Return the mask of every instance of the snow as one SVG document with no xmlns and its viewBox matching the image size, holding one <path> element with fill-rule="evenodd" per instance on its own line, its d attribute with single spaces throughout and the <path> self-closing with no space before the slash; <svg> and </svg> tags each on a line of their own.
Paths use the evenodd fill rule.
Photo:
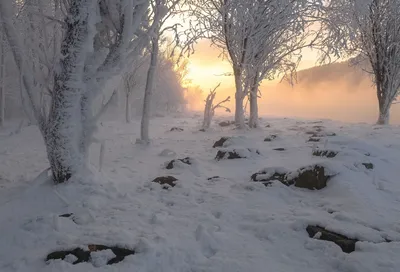
<svg viewBox="0 0 400 272">
<path fill-rule="evenodd" d="M 103 250 L 99 251 L 91 252 L 90 257 L 91 263 L 96 267 L 100 267 L 106 265 L 108 261 L 112 259 L 117 256 L 112 252 L 111 248 L 106 250 Z"/>
<path fill-rule="evenodd" d="M 69 183 L 54 186 L 47 178 L 45 149 L 38 129 L 32 126 L 23 128 L 20 134 L 9 136 L 9 131 L 0 131 L 0 272 L 29 271 L 67 271 L 76 272 L 99 271 L 183 271 L 234 271 L 315 272 L 328 271 L 351 272 L 400 272 L 400 180 L 400 127 L 374 126 L 363 124 L 348 124 L 324 120 L 317 124 L 313 121 L 288 119 L 261 119 L 259 130 L 236 130 L 232 127 L 221 128 L 216 124 L 222 120 L 217 117 L 210 131 L 200 132 L 202 118 L 164 118 L 152 119 L 152 143 L 148 145 L 134 144 L 139 135 L 139 120 L 128 125 L 118 122 L 103 122 L 96 137 L 105 144 L 102 172 L 97 171 L 101 144 L 93 144 L 90 151 L 93 175 L 82 174 Z M 267 188 L 261 183 L 250 181 L 251 175 L 263 169 L 286 169 L 291 172 L 315 164 L 324 165 L 337 174 L 328 183 L 326 188 L 315 191 L 285 186 L 277 181 Z M 89 244 L 116 245 L 134 249 L 137 253 L 114 265 L 104 265 L 111 256 L 102 252 L 94 254 L 95 266 L 91 263 L 70 264 L 74 260 L 71 255 L 65 260 L 45 262 L 47 254 L 54 251 L 82 247 Z M 356 244 L 356 251 L 350 254 L 343 253 L 339 247 L 332 243 L 309 238 L 306 230 L 307 224 L 314 224 L 361 241 Z M 220 148 L 212 148 L 213 144 L 223 136 L 234 136 L 232 144 L 225 148 L 259 150 L 261 154 L 245 159 L 215 161 L 215 155 Z M 326 136 L 320 143 L 308 143 L 308 133 L 316 125 L 324 126 L 326 131 L 335 132 L 338 136 Z M 165 174 L 178 178 L 177 186 L 166 190 L 150 181 Z M 167 161 L 187 157 L 193 158 L 194 165 L 182 165 L 170 170 L 164 168 Z M 336 150 L 340 152 L 335 158 L 313 157 L 312 152 L 315 147 L 325 150 Z M 275 133 L 279 137 L 271 142 L 264 142 L 264 137 Z M 183 132 L 169 132 L 171 127 L 183 127 Z M 374 169 L 366 169 L 361 163 L 373 163 Z M 69 217 L 58 217 L 68 213 L 74 213 Z M 284 147 L 286 152 L 272 150 Z"/>
</svg>

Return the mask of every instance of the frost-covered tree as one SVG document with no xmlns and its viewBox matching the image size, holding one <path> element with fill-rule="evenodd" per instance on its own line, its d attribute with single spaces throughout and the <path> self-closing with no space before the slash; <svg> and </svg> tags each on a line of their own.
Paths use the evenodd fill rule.
<svg viewBox="0 0 400 272">
<path fill-rule="evenodd" d="M 213 90 L 211 90 L 207 97 L 205 101 L 204 113 L 204 117 L 202 127 L 203 130 L 207 130 L 210 126 L 213 118 L 215 114 L 215 110 L 219 108 L 224 108 L 227 112 L 231 112 L 229 108 L 223 105 L 225 103 L 230 101 L 230 96 L 216 104 L 214 104 L 214 100 L 216 96 L 217 92 L 217 90 L 220 86 L 222 84 L 218 84 Z"/>
<path fill-rule="evenodd" d="M 258 127 L 258 98 L 260 93 L 259 87 L 264 79 L 272 80 L 277 76 L 283 74 L 290 74 L 294 73 L 301 59 L 301 49 L 313 46 L 315 41 L 318 36 L 318 31 L 312 29 L 313 21 L 311 17 L 317 14 L 321 8 L 321 3 L 309 1 L 271 0 L 254 1 L 238 11 L 237 20 L 243 20 L 241 35 L 236 36 L 241 40 L 247 43 L 246 56 L 244 67 L 244 74 L 243 78 L 245 94 L 248 94 L 250 105 L 249 127 L 253 128 Z"/>
<path fill-rule="evenodd" d="M 134 94 L 135 90 L 140 88 L 142 83 L 140 79 L 141 78 L 141 74 L 146 63 L 146 55 L 137 55 L 137 61 L 134 62 L 131 68 L 126 71 L 122 78 L 124 86 L 125 96 L 125 117 L 126 123 L 131 123 L 131 115 L 132 115 L 131 111 L 132 95 Z"/>
<path fill-rule="evenodd" d="M 172 113 L 176 113 L 185 107 L 186 101 L 185 97 L 186 93 L 186 89 L 184 86 L 186 81 L 182 65 L 183 61 L 176 65 L 176 58 L 171 57 L 171 52 L 168 48 L 167 44 L 164 43 L 160 45 L 160 51 L 157 63 L 157 68 L 155 72 L 154 85 L 151 98 L 151 116 L 157 116 Z M 150 63 L 150 57 L 147 50 L 144 55 L 129 68 L 123 78 L 121 84 L 119 84 L 119 90 L 123 99 L 119 99 L 119 108 L 124 107 L 125 111 L 124 113 L 126 118 L 127 93 L 129 96 L 129 104 L 130 108 L 134 109 L 131 114 L 136 117 L 141 117 L 142 113 L 144 94 L 144 89 L 146 81 L 146 76 Z M 129 78 L 129 82 L 125 81 Z"/>
<path fill-rule="evenodd" d="M 93 137 L 97 121 L 104 109 L 94 112 L 95 99 L 102 93 L 102 87 L 108 80 L 122 71 L 126 60 L 137 54 L 147 43 L 147 38 L 152 29 L 148 19 L 148 0 L 81 0 L 59 1 L 32 0 L 23 2 L 24 18 L 31 33 L 30 43 L 24 42 L 27 38 L 20 32 L 22 20 L 16 20 L 12 1 L 0 1 L 0 18 L 2 27 L 20 73 L 22 82 L 34 115 L 45 143 L 54 182 L 60 183 L 68 180 L 87 166 L 88 149 Z M 47 92 L 50 98 L 49 108 L 43 101 L 43 89 Z"/>
<path fill-rule="evenodd" d="M 251 126 L 257 126 L 257 98 L 258 86 L 265 77 L 272 77 L 279 72 L 291 70 L 297 66 L 298 61 L 293 58 L 296 52 L 306 45 L 306 40 L 311 31 L 307 29 L 312 20 L 306 17 L 317 11 L 322 5 L 321 1 L 307 0 L 300 0 L 296 1 L 286 0 L 193 0 L 193 14 L 199 21 L 201 26 L 214 45 L 220 48 L 225 56 L 231 63 L 236 86 L 235 99 L 235 121 L 237 126 L 241 128 L 245 127 L 243 102 L 246 96 L 250 94 L 251 108 Z"/>
<path fill-rule="evenodd" d="M 160 52 L 160 44 L 164 41 L 166 32 L 170 32 L 173 36 L 173 44 L 174 42 L 177 48 L 179 45 L 182 55 L 185 51 L 189 55 L 193 48 L 193 44 L 197 38 L 197 34 L 194 28 L 183 30 L 181 24 L 169 24 L 170 18 L 174 17 L 177 18 L 182 17 L 186 12 L 184 8 L 188 0 L 151 0 L 151 7 L 153 20 L 157 22 L 155 25 L 153 34 L 150 40 L 150 65 L 148 70 L 143 103 L 143 108 L 141 126 L 141 135 L 140 142 L 149 143 L 150 139 L 149 132 L 149 127 L 151 112 L 151 99 L 154 86 L 154 80 L 156 76 L 156 72 L 158 63 L 158 56 Z"/>
<path fill-rule="evenodd" d="M 153 110 L 152 112 L 155 114 L 175 113 L 181 111 L 185 104 L 185 89 L 182 85 L 182 76 L 176 64 L 176 60 L 170 57 L 167 50 L 160 55 L 158 61 L 154 86 L 154 92 L 153 97 L 151 102 Z"/>
<path fill-rule="evenodd" d="M 379 107 L 379 115 L 377 124 L 388 124 L 391 105 L 395 102 L 399 94 L 400 82 L 400 0 L 331 0 L 327 6 L 325 18 L 321 20 L 322 24 L 325 29 L 325 41 L 328 54 L 347 57 L 348 56 L 357 56 L 361 64 L 363 59 L 367 59 L 370 67 L 365 70 L 372 75 L 376 88 Z"/>
</svg>

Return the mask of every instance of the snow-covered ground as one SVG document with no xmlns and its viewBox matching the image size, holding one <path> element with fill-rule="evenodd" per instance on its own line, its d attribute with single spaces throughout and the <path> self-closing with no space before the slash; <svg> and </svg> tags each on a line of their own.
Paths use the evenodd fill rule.
<svg viewBox="0 0 400 272">
<path fill-rule="evenodd" d="M 44 147 L 38 131 L 35 127 L 24 127 L 20 134 L 10 135 L 11 129 L 0 132 L 0 271 L 80 271 L 129 271 L 198 272 L 208 271 L 301 272 L 400 272 L 400 127 L 376 127 L 365 124 L 347 124 L 330 121 L 321 122 L 287 119 L 262 119 L 261 128 L 253 131 L 242 131 L 214 126 L 212 131 L 199 132 L 200 117 L 183 119 L 159 118 L 152 120 L 151 131 L 153 142 L 149 147 L 135 144 L 139 132 L 137 123 L 128 125 L 117 122 L 104 122 L 99 130 L 98 139 L 106 141 L 102 174 L 97 172 L 100 144 L 93 144 L 91 154 L 94 175 L 91 181 L 87 178 L 77 179 L 66 184 L 54 186 L 40 173 L 48 167 Z M 320 162 L 338 173 L 323 190 L 315 191 L 285 186 L 277 181 L 270 187 L 249 180 L 252 174 L 266 167 L 282 167 L 292 170 Z M 66 261 L 44 261 L 48 253 L 62 249 L 70 249 L 89 244 L 119 245 L 135 249 L 137 253 L 114 265 L 108 266 L 104 260 L 111 252 L 92 256 L 95 262 L 73 265 Z M 359 240 L 354 253 L 346 254 L 334 243 L 309 238 L 306 229 L 308 224 L 318 225 Z M 231 147 L 238 150 L 257 149 L 260 154 L 248 152 L 248 159 L 214 161 L 218 149 L 211 147 L 222 136 L 235 136 Z M 166 190 L 150 181 L 162 175 L 175 176 L 178 180 L 176 187 Z M 338 134 L 324 137 L 320 142 L 307 142 L 310 136 L 307 132 L 315 130 L 315 126 L 324 126 L 323 132 Z M 177 168 L 170 170 L 165 169 L 165 163 L 173 158 L 193 158 L 193 165 L 179 164 Z M 335 158 L 312 157 L 312 150 L 318 147 L 340 152 Z M 272 134 L 278 135 L 272 142 L 264 142 L 264 138 Z M 368 170 L 361 163 L 373 163 L 374 169 Z M 173 127 L 181 127 L 185 131 L 168 131 Z M 73 212 L 73 217 L 65 218 L 59 215 Z M 273 150 L 283 147 L 284 151 Z"/>
</svg>

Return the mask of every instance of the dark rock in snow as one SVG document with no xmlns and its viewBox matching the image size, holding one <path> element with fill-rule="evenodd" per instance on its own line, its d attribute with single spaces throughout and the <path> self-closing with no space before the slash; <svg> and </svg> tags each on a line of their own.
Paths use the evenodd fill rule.
<svg viewBox="0 0 400 272">
<path fill-rule="evenodd" d="M 356 243 L 359 240 L 349 238 L 343 235 L 330 231 L 329 231 L 324 228 L 318 226 L 314 226 L 308 225 L 310 226 L 307 226 L 306 230 L 310 238 L 313 238 L 321 240 L 333 242 L 341 248 L 343 252 L 348 253 L 354 252 Z"/>
<path fill-rule="evenodd" d="M 180 132 L 184 131 L 184 129 L 177 127 L 172 127 L 170 130 L 171 132 L 175 131 Z"/>
<path fill-rule="evenodd" d="M 167 162 L 166 169 L 170 169 L 169 170 L 174 168 L 177 161 L 178 163 L 178 161 L 184 164 L 191 165 L 192 165 L 192 159 L 188 157 L 181 159 L 173 160 L 168 163 Z"/>
<path fill-rule="evenodd" d="M 157 183 L 163 186 L 163 189 L 167 189 L 171 187 L 175 187 L 176 185 L 176 181 L 179 180 L 172 176 L 161 176 L 163 177 L 159 177 L 155 178 L 152 182 L 155 183 Z"/>
<path fill-rule="evenodd" d="M 332 158 L 336 157 L 338 153 L 337 151 L 327 150 L 314 150 L 312 154 L 315 156 L 323 157 Z"/>
<path fill-rule="evenodd" d="M 233 121 L 221 121 L 219 124 L 219 126 L 223 127 L 227 127 L 235 124 L 235 122 Z"/>
<path fill-rule="evenodd" d="M 362 164 L 366 169 L 370 170 L 374 169 L 374 165 L 371 163 L 362 163 Z"/>
<path fill-rule="evenodd" d="M 251 176 L 251 180 L 255 182 L 260 182 L 264 184 L 266 186 L 272 185 L 272 181 L 277 180 L 286 185 L 286 176 L 287 172 L 285 169 L 275 168 L 268 168 L 256 173 Z"/>
<path fill-rule="evenodd" d="M 235 159 L 241 159 L 248 158 L 251 153 L 257 154 L 260 155 L 260 152 L 257 150 L 250 149 L 244 150 L 238 150 L 232 149 L 234 150 L 219 150 L 216 155 L 215 160 L 220 161 L 218 160 L 226 159 L 230 160 Z"/>
<path fill-rule="evenodd" d="M 67 214 L 62 214 L 58 216 L 60 217 L 69 218 L 70 217 L 74 214 L 72 213 L 65 213 Z"/>
<path fill-rule="evenodd" d="M 315 131 L 306 131 L 305 134 L 314 136 L 315 135 L 318 133 Z"/>
<path fill-rule="evenodd" d="M 212 181 L 213 180 L 220 179 L 220 176 L 212 176 L 214 177 L 207 178 L 207 180 Z"/>
<path fill-rule="evenodd" d="M 334 175 L 327 174 L 324 167 L 319 165 L 313 165 L 315 166 L 305 167 L 300 169 L 295 172 L 289 172 L 283 168 L 267 168 L 261 171 L 256 173 L 251 176 L 251 180 L 257 182 L 261 182 L 267 186 L 271 184 L 273 180 L 277 180 L 287 186 L 295 185 L 295 187 L 308 189 L 313 190 L 319 190 L 326 187 L 327 183 Z"/>
<path fill-rule="evenodd" d="M 219 140 L 214 143 L 213 148 L 222 147 L 223 147 L 224 143 L 229 139 L 231 138 L 227 137 L 221 137 Z"/>
<path fill-rule="evenodd" d="M 277 137 L 278 136 L 273 134 L 269 136 L 267 136 L 264 140 L 264 142 L 270 142 L 276 139 Z"/>
<path fill-rule="evenodd" d="M 215 158 L 216 160 L 229 159 L 240 159 L 245 158 L 247 157 L 243 157 L 236 152 L 235 150 L 231 151 L 220 151 L 222 150 L 218 151 L 216 156 Z"/>
<path fill-rule="evenodd" d="M 307 142 L 320 142 L 321 139 L 319 138 L 314 137 L 310 137 Z"/>
<path fill-rule="evenodd" d="M 292 173 L 289 178 L 287 174 L 286 184 L 293 184 L 297 187 L 312 190 L 319 190 L 324 188 L 327 186 L 327 182 L 334 176 L 326 173 L 325 167 L 318 165 L 313 165 L 315 166 L 302 168 L 297 171 L 297 173 Z"/>
<path fill-rule="evenodd" d="M 304 133 L 311 136 L 309 137 L 327 137 L 325 136 L 331 137 L 335 136 L 338 134 L 331 132 L 325 132 L 321 129 L 323 128 L 317 128 L 311 131 L 307 131 Z"/>
<path fill-rule="evenodd" d="M 287 149 L 283 148 L 275 148 L 272 150 L 279 151 L 284 151 Z"/>
<path fill-rule="evenodd" d="M 63 251 L 59 251 L 53 252 L 47 255 L 46 260 L 46 261 L 55 260 L 59 259 L 64 260 L 67 255 L 73 255 L 78 259 L 72 264 L 76 264 L 84 262 L 89 262 L 90 256 L 90 251 L 86 251 L 80 248 L 76 248 L 72 250 Z"/>
<path fill-rule="evenodd" d="M 116 257 L 113 258 L 106 263 L 109 265 L 114 264 L 119 262 L 123 260 L 127 256 L 135 254 L 135 251 L 130 249 L 118 247 L 110 247 L 102 245 L 88 245 L 86 250 L 79 248 L 71 249 L 73 250 L 57 251 L 53 252 L 47 255 L 46 261 L 55 260 L 59 259 L 64 260 L 67 255 L 73 255 L 78 259 L 72 264 L 76 264 L 84 262 L 90 262 L 90 253 L 98 251 L 106 250 L 110 249 Z"/>
</svg>

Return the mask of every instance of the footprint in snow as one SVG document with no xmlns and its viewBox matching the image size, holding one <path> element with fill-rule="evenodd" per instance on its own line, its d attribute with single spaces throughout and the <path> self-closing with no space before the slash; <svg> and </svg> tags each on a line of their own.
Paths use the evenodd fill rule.
<svg viewBox="0 0 400 272">
<path fill-rule="evenodd" d="M 214 256 L 217 252 L 217 242 L 213 236 L 213 233 L 205 229 L 203 225 L 199 225 L 195 231 L 195 235 L 196 241 L 198 241 L 200 245 L 201 249 L 202 252 L 205 257 L 210 258 Z"/>
</svg>

